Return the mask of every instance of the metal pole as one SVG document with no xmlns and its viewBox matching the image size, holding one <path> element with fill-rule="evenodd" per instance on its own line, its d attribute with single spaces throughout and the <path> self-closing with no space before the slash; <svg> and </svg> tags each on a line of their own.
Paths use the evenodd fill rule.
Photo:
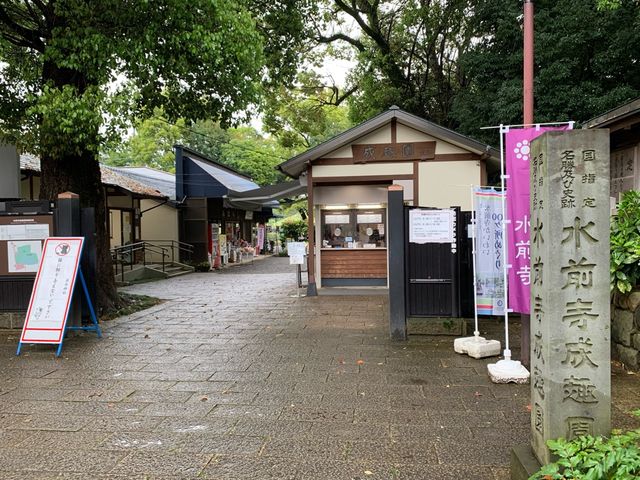
<svg viewBox="0 0 640 480">
<path fill-rule="evenodd" d="M 534 7 L 533 0 L 524 0 L 524 44 L 523 67 L 523 106 L 524 118 L 524 124 L 533 123 L 534 119 L 534 23 Z"/>
<path fill-rule="evenodd" d="M 504 134 L 508 132 L 509 127 L 504 127 L 500 129 L 500 143 L 501 165 L 501 184 L 503 195 L 501 199 L 502 209 L 502 225 L 503 245 L 502 243 L 503 263 L 504 266 L 503 271 L 504 314 L 505 334 L 505 345 L 504 356 L 505 360 L 511 360 L 511 353 L 509 345 L 508 311 L 508 298 L 507 287 L 508 283 L 507 268 L 507 237 L 506 220 L 507 216 L 506 205 L 505 182 L 506 177 L 505 172 L 504 143 Z"/>
<path fill-rule="evenodd" d="M 474 187 L 472 184 L 470 187 L 471 196 L 472 214 L 471 226 L 472 230 L 472 260 L 473 280 L 474 312 L 474 336 L 479 337 L 478 313 L 477 308 L 477 283 L 476 260 L 476 234 L 477 230 L 476 225 L 476 211 L 475 202 Z"/>
</svg>

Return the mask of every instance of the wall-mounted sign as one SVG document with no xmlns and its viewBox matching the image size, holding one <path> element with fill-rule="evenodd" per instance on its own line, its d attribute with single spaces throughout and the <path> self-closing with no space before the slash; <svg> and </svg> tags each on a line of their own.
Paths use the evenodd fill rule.
<svg viewBox="0 0 640 480">
<path fill-rule="evenodd" d="M 245 220 L 252 220 L 254 212 L 252 211 L 245 211 Z"/>
<path fill-rule="evenodd" d="M 33 273 L 37 272 L 41 257 L 42 247 L 42 242 L 39 240 L 24 240 L 22 241 L 7 241 L 7 247 L 8 269 L 9 273 Z"/>
<path fill-rule="evenodd" d="M 446 209 L 433 210 L 417 209 L 412 209 L 409 213 L 409 242 L 422 244 L 427 243 L 452 243 L 455 241 L 453 227 L 454 211 Z"/>
<path fill-rule="evenodd" d="M 66 238 L 60 237 L 50 237 L 45 240 L 44 246 L 28 308 L 20 343 L 38 343 L 61 344 L 68 316 L 78 270 L 78 266 L 83 244 L 84 237 L 76 237 Z"/>
<path fill-rule="evenodd" d="M 359 224 L 374 223 L 378 224 L 382 222 L 382 214 L 358 214 L 357 217 L 357 223 Z"/>
<path fill-rule="evenodd" d="M 396 160 L 424 160 L 433 159 L 435 156 L 436 141 L 425 141 L 423 142 L 413 142 L 381 144 L 352 144 L 352 154 L 355 163 L 380 162 L 388 162 Z"/>
<path fill-rule="evenodd" d="M 328 214 L 326 215 L 325 216 L 325 224 L 349 224 L 350 222 L 350 217 L 347 213 L 346 215 L 342 214 Z"/>
<path fill-rule="evenodd" d="M 33 240 L 37 239 L 42 240 L 46 238 L 50 235 L 48 224 L 31 223 L 22 224 L 0 225 L 0 240 L 25 240 L 29 239 Z"/>
<path fill-rule="evenodd" d="M 43 240 L 52 234 L 53 228 L 53 215 L 40 214 L 42 215 L 14 215 L 0 216 L 0 275 L 8 275 L 19 276 L 24 275 L 31 276 L 37 272 L 41 256 Z"/>
</svg>

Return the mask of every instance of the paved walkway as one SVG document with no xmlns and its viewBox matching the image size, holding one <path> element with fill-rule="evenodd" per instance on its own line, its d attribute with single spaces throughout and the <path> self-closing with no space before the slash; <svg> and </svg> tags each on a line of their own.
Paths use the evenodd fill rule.
<svg viewBox="0 0 640 480">
<path fill-rule="evenodd" d="M 107 323 L 103 341 L 88 335 L 67 340 L 62 359 L 53 359 L 53 347 L 27 347 L 20 358 L 14 356 L 18 334 L 0 335 L 0 479 L 175 479 L 198 478 L 234 480 L 291 479 L 429 479 L 486 480 L 508 479 L 509 446 L 529 441 L 528 386 L 494 385 L 488 381 L 485 363 L 453 354 L 451 337 L 417 337 L 404 344 L 388 341 L 384 296 L 291 298 L 296 275 L 285 259 L 272 258 L 218 273 L 203 273 L 127 288 L 129 292 L 151 294 L 168 300 L 152 309 Z M 623 411 L 639 406 L 638 381 L 634 375 L 614 376 L 614 390 Z M 630 425 L 632 421 L 616 407 L 616 423 Z M 487 325 L 499 333 L 500 325 Z"/>
</svg>

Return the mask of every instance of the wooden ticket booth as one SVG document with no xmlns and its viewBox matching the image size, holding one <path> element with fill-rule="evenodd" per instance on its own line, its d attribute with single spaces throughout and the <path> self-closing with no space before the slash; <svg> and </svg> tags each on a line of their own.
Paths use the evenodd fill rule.
<svg viewBox="0 0 640 480">
<path fill-rule="evenodd" d="M 306 185 L 309 229 L 309 279 L 308 294 L 315 295 L 318 288 L 347 287 L 382 288 L 388 287 L 388 266 L 387 243 L 388 230 L 387 191 L 389 184 L 403 185 L 405 203 L 409 205 L 442 208 L 458 206 L 465 210 L 471 210 L 470 185 L 486 185 L 488 174 L 499 170 L 499 152 L 489 146 L 396 108 L 392 108 L 279 165 L 280 171 Z"/>
</svg>

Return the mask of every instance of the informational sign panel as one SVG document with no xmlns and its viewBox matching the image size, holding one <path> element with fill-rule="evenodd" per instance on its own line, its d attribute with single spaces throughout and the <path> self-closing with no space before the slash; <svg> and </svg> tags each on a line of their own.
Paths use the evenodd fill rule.
<svg viewBox="0 0 640 480">
<path fill-rule="evenodd" d="M 287 242 L 287 252 L 290 259 L 290 264 L 304 264 L 304 257 L 306 253 L 306 246 L 305 242 Z"/>
<path fill-rule="evenodd" d="M 39 264 L 20 342 L 25 343 L 40 343 L 57 344 L 61 343 L 63 337 L 79 266 L 79 262 L 84 240 L 84 237 L 50 237 L 45 240 L 41 259 Z"/>
<path fill-rule="evenodd" d="M 422 244 L 427 243 L 452 243 L 455 241 L 453 228 L 454 222 L 454 211 L 447 209 L 432 210 L 418 209 L 412 209 L 409 213 L 409 242 Z"/>
<path fill-rule="evenodd" d="M 8 215 L 0 217 L 0 275 L 32 275 L 37 272 L 41 257 L 43 240 L 52 234 L 53 228 L 53 215 Z"/>
</svg>

